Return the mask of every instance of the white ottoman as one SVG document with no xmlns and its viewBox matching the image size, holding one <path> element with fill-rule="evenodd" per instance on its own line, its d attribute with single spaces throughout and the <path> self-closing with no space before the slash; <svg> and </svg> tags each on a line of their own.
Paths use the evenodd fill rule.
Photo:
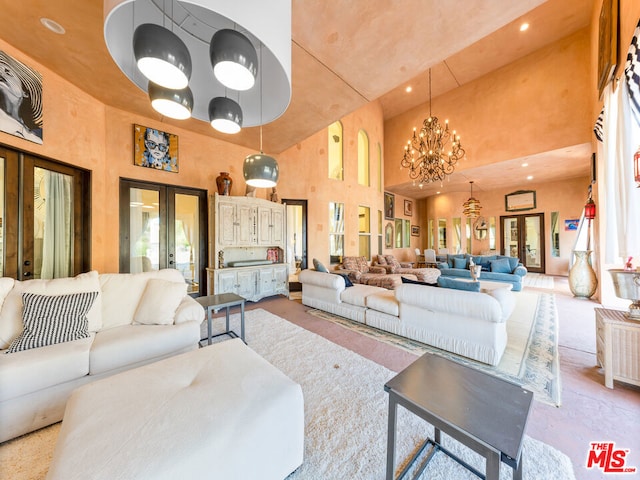
<svg viewBox="0 0 640 480">
<path fill-rule="evenodd" d="M 81 479 L 123 479 L 150 480 L 183 478 L 258 479 L 283 479 L 302 464 L 304 437 L 304 407 L 301 387 L 249 348 L 238 338 L 164 360 L 85 385 L 75 390 L 67 403 L 64 418 L 47 478 L 64 480 Z"/>
</svg>

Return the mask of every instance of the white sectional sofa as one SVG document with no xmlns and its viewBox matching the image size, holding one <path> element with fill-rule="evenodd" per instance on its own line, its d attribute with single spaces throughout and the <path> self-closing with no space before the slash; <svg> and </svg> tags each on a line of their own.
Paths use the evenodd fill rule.
<svg viewBox="0 0 640 480">
<path fill-rule="evenodd" d="M 475 292 L 410 284 L 402 284 L 392 291 L 382 288 L 357 284 L 347 288 L 343 278 L 338 275 L 310 270 L 303 270 L 298 277 L 302 285 L 302 304 L 341 316 L 402 336 L 491 365 L 498 365 L 507 343 L 506 322 L 513 310 L 516 301 L 506 288 L 487 293 Z"/>
<path fill-rule="evenodd" d="M 71 278 L 19 281 L 9 278 L 0 278 L 0 442 L 10 439 L 62 420 L 67 399 L 75 388 L 88 382 L 197 348 L 200 337 L 200 325 L 204 317 L 204 310 L 197 302 L 186 294 L 186 285 L 178 270 L 168 269 L 137 274 L 99 274 L 93 271 Z M 32 300 L 44 301 L 45 308 L 33 315 L 24 315 L 35 318 L 51 311 L 50 300 L 63 294 L 67 299 L 78 293 L 97 292 L 86 317 L 88 324 L 83 327 L 88 337 L 9 353 L 12 342 L 23 332 L 23 312 L 34 312 Z M 49 337 L 54 330 L 46 329 L 39 333 Z M 22 296 L 29 293 L 36 296 Z"/>
</svg>

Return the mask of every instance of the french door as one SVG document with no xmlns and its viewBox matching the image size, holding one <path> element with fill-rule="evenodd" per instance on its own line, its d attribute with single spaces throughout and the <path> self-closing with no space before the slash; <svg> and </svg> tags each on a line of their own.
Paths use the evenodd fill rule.
<svg viewBox="0 0 640 480">
<path fill-rule="evenodd" d="M 90 270 L 90 202 L 89 198 L 90 174 L 84 170 L 0 146 L 0 184 L 3 190 L 0 196 L 0 268 L 2 275 L 22 280 L 35 278 L 48 279 L 72 276 Z"/>
<path fill-rule="evenodd" d="M 306 269 L 308 264 L 307 253 L 307 200 L 301 200 L 287 199 L 282 202 L 286 204 L 287 223 L 287 260 L 289 263 L 290 281 L 289 285 L 290 291 L 294 291 L 301 290 L 301 285 L 298 281 L 297 276 L 300 271 Z"/>
<path fill-rule="evenodd" d="M 545 269 L 544 214 L 542 213 L 508 216 L 501 216 L 502 231 L 501 242 L 501 252 L 505 255 L 519 258 L 520 262 L 531 272 L 544 273 Z"/>
<path fill-rule="evenodd" d="M 188 293 L 195 296 L 204 295 L 206 291 L 207 227 L 207 192 L 203 190 L 121 179 L 120 184 L 120 272 L 134 273 L 167 268 L 175 268 L 181 272 L 188 286 Z"/>
</svg>

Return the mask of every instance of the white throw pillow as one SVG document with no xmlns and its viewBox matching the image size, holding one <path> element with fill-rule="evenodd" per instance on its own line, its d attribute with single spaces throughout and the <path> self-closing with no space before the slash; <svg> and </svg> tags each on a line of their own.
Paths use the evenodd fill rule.
<svg viewBox="0 0 640 480">
<path fill-rule="evenodd" d="M 41 295 L 60 295 L 90 292 L 100 292 L 100 285 L 97 271 L 91 271 L 72 277 L 58 278 L 49 280 L 39 279 L 20 281 L 15 281 L 12 289 L 4 300 L 0 314 L 0 349 L 5 349 L 23 330 L 22 314 L 23 308 L 22 293 L 33 293 Z M 102 329 L 101 294 L 99 293 L 87 315 L 89 333 Z"/>
<path fill-rule="evenodd" d="M 134 323 L 150 325 L 154 324 L 165 325 L 173 324 L 176 310 L 187 292 L 187 284 L 183 282 L 179 283 L 160 279 L 149 279 L 134 316 Z"/>
</svg>

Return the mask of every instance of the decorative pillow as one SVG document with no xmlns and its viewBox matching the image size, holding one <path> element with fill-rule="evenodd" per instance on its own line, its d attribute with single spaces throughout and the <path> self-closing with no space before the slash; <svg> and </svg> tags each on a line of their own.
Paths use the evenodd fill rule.
<svg viewBox="0 0 640 480">
<path fill-rule="evenodd" d="M 394 255 L 385 255 L 385 260 L 386 258 L 387 265 L 391 266 L 391 273 L 395 273 L 398 269 L 402 268 L 400 264 Z"/>
<path fill-rule="evenodd" d="M 502 258 L 500 259 L 491 261 L 491 272 L 496 273 L 511 273 L 512 271 L 508 258 Z"/>
<path fill-rule="evenodd" d="M 455 268 L 454 263 L 454 259 L 459 258 L 459 259 L 463 259 L 467 260 L 464 254 L 447 254 L 447 262 L 449 266 L 449 268 Z"/>
<path fill-rule="evenodd" d="M 424 282 L 416 280 L 409 279 L 402 276 L 401 280 L 403 284 L 414 284 L 428 286 L 434 287 L 438 287 L 438 283 L 432 283 Z"/>
<path fill-rule="evenodd" d="M 480 282 L 473 282 L 461 281 L 456 279 L 445 277 L 440 276 L 438 279 L 438 286 L 440 287 L 461 290 L 465 291 L 480 292 Z"/>
<path fill-rule="evenodd" d="M 502 259 L 506 259 L 509 263 L 510 271 L 507 273 L 509 273 L 513 272 L 518 265 L 520 260 L 516 257 L 502 256 L 500 256 L 496 258 L 499 260 Z"/>
<path fill-rule="evenodd" d="M 362 273 L 368 273 L 369 271 L 369 265 L 367 259 L 363 256 L 358 256 L 360 257 L 356 257 L 357 269 L 359 271 Z"/>
<path fill-rule="evenodd" d="M 453 268 L 460 269 L 467 269 L 467 259 L 465 258 L 453 258 Z"/>
<path fill-rule="evenodd" d="M 335 273 L 335 274 L 340 276 L 344 279 L 345 287 L 346 288 L 351 287 L 354 285 L 348 275 L 348 274 L 339 273 Z"/>
<path fill-rule="evenodd" d="M 386 259 L 384 255 L 376 255 L 376 263 L 379 265 L 387 265 L 387 263 Z"/>
<path fill-rule="evenodd" d="M 327 273 L 328 273 L 328 269 L 318 260 L 315 258 L 314 257 L 313 262 L 315 270 L 320 272 Z"/>
<path fill-rule="evenodd" d="M 89 337 L 88 322 L 87 315 L 98 295 L 97 291 L 72 294 L 48 296 L 31 293 L 23 293 L 22 298 L 24 307 L 22 317 L 24 326 L 22 333 L 12 341 L 6 353 L 11 353 L 80 339 Z"/>
<path fill-rule="evenodd" d="M 491 265 L 489 261 L 484 261 L 486 262 L 481 262 L 476 264 L 481 266 L 481 271 L 485 271 L 487 272 L 491 271 Z"/>
<path fill-rule="evenodd" d="M 348 257 L 344 257 L 342 262 L 343 268 L 343 269 L 350 270 L 358 270 L 358 265 L 356 257 L 350 256 Z"/>
<path fill-rule="evenodd" d="M 137 324 L 156 325 L 168 325 L 173 324 L 175 313 L 179 305 L 187 293 L 187 284 L 184 282 L 180 283 L 159 279 L 149 279 L 148 281 L 133 318 L 133 322 Z"/>
</svg>

